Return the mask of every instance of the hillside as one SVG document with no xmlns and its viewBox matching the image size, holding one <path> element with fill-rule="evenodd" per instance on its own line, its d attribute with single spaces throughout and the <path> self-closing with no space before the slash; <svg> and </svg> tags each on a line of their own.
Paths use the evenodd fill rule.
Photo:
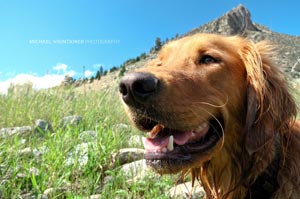
<svg viewBox="0 0 300 199">
<path fill-rule="evenodd" d="M 285 34 L 274 32 L 266 27 L 260 24 L 258 24 L 252 21 L 250 12 L 242 5 L 240 5 L 213 21 L 196 28 L 179 37 L 179 38 L 188 35 L 192 35 L 198 33 L 213 33 L 227 35 L 240 35 L 248 38 L 256 42 L 263 40 L 268 40 L 277 45 L 278 47 L 278 54 L 276 60 L 277 64 L 281 67 L 283 71 L 287 73 L 289 77 L 296 79 L 300 79 L 300 36 L 293 36 Z M 87 84 L 76 89 L 81 90 L 85 89 L 88 90 L 97 90 L 108 87 L 114 85 L 116 86 L 119 78 L 119 71 L 115 71 L 102 77 L 100 81 L 94 81 L 93 83 Z M 151 53 L 147 54 L 146 58 L 132 64 L 126 65 L 126 71 L 132 70 L 136 68 L 144 66 L 147 61 L 156 57 L 157 52 L 151 50 Z"/>
</svg>

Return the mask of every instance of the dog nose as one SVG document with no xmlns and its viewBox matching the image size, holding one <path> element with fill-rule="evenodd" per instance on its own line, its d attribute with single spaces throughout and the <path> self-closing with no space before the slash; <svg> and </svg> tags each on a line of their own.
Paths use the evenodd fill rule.
<svg viewBox="0 0 300 199">
<path fill-rule="evenodd" d="M 131 105 L 135 105 L 136 103 L 140 103 L 144 104 L 145 103 L 157 92 L 158 88 L 159 80 L 153 75 L 149 73 L 133 72 L 135 73 L 130 73 L 124 76 L 121 80 L 119 86 L 119 91 L 122 95 L 123 100 L 126 104 Z"/>
</svg>

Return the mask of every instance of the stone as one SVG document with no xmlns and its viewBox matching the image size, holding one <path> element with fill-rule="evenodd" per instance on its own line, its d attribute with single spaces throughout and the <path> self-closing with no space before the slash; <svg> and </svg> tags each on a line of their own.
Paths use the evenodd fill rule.
<svg viewBox="0 0 300 199">
<path fill-rule="evenodd" d="M 57 196 L 61 196 L 58 198 L 66 198 L 62 196 L 66 195 L 64 193 L 68 190 L 65 188 L 49 188 L 45 190 L 42 195 L 41 198 L 49 199 L 52 198 L 57 198 Z"/>
<path fill-rule="evenodd" d="M 78 125 L 82 120 L 82 117 L 77 115 L 70 115 L 72 116 L 67 116 L 61 119 L 60 124 L 60 126 L 64 128 L 68 126 Z"/>
<path fill-rule="evenodd" d="M 101 197 L 102 199 L 101 194 L 95 194 L 93 195 L 89 195 L 91 196 L 84 198 L 87 199 L 101 199 Z"/>
<path fill-rule="evenodd" d="M 122 123 L 118 124 L 113 125 L 112 129 L 114 129 L 112 130 L 117 132 L 126 130 L 130 129 L 130 126 Z"/>
<path fill-rule="evenodd" d="M 79 140 L 83 142 L 89 142 L 94 141 L 97 137 L 97 133 L 96 131 L 86 130 L 88 131 L 84 131 L 79 134 Z"/>
<path fill-rule="evenodd" d="M 43 132 L 43 133 L 47 131 L 53 132 L 52 125 L 50 122 L 42 119 L 39 119 L 35 121 L 34 130 L 37 132 Z"/>
<path fill-rule="evenodd" d="M 123 165 L 120 170 L 125 178 L 125 179 L 130 180 L 127 182 L 137 181 L 143 179 L 147 176 L 150 176 L 159 178 L 159 175 L 149 168 L 146 164 L 146 160 L 144 158 L 143 160 L 139 160 L 134 162 L 128 163 Z"/>
<path fill-rule="evenodd" d="M 18 152 L 20 156 L 30 156 L 28 157 L 33 156 L 32 149 L 29 147 L 27 147 L 23 149 Z"/>
<path fill-rule="evenodd" d="M 142 147 L 143 145 L 142 140 L 142 136 L 140 135 L 134 135 L 130 137 L 128 141 L 128 145 L 131 147 Z"/>
<path fill-rule="evenodd" d="M 92 142 L 87 142 L 89 143 L 83 143 L 76 146 L 74 150 L 70 151 L 67 157 L 66 161 L 66 165 L 68 166 L 72 165 L 76 163 L 81 167 L 85 166 L 87 164 L 88 160 L 88 152 L 90 147 L 93 149 L 96 144 Z"/>
<path fill-rule="evenodd" d="M 193 186 L 192 188 L 192 182 L 184 182 L 186 183 L 179 184 L 171 188 L 168 192 L 168 196 L 170 196 L 170 198 L 183 199 L 188 199 L 186 198 L 193 199 L 199 199 L 204 198 L 205 194 L 205 192 L 203 188 L 199 183 L 200 182 L 195 182 L 194 188 Z"/>
<path fill-rule="evenodd" d="M 25 156 L 37 158 L 41 157 L 46 151 L 47 153 L 47 149 L 46 146 L 42 146 L 42 147 L 32 149 L 29 147 L 27 147 L 23 149 L 18 152 L 20 156 Z"/>
<path fill-rule="evenodd" d="M 251 19 L 251 15 L 249 11 L 242 5 L 239 5 L 239 6 L 235 8 L 226 14 L 225 17 L 227 17 L 227 23 L 230 29 L 229 32 L 230 35 L 243 34 L 244 34 L 246 30 L 254 31 L 258 31 L 259 29 L 252 23 Z"/>
<path fill-rule="evenodd" d="M 16 175 L 17 178 L 29 178 L 33 175 L 37 176 L 40 175 L 40 171 L 36 168 L 35 167 L 31 167 L 27 172 L 21 172 Z"/>
<path fill-rule="evenodd" d="M 32 127 L 30 126 L 23 126 L 21 127 L 17 127 L 5 128 L 1 128 L 0 131 L 0 137 L 5 138 L 13 135 L 17 135 L 21 136 L 32 132 Z"/>
<path fill-rule="evenodd" d="M 125 149 L 120 149 L 117 153 L 113 154 L 113 167 L 118 166 L 116 165 L 121 165 L 132 162 L 143 159 L 144 157 L 144 149 L 134 148 L 123 148 Z"/>
</svg>

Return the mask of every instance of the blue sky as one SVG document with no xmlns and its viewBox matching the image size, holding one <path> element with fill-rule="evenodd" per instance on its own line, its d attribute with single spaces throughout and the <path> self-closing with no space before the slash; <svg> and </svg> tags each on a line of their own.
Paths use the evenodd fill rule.
<svg viewBox="0 0 300 199">
<path fill-rule="evenodd" d="M 68 74 L 78 78 L 83 76 L 83 66 L 85 66 L 86 75 L 93 74 L 101 65 L 107 69 L 113 66 L 120 66 L 126 59 L 135 57 L 144 52 L 148 52 L 153 45 L 156 37 L 164 39 L 173 37 L 176 33 L 181 34 L 215 19 L 240 4 L 245 5 L 251 12 L 253 21 L 268 26 L 271 30 L 292 35 L 300 35 L 300 22 L 299 1 L 295 0 L 276 1 L 272 0 L 258 1 L 250 0 L 246 1 L 230 0 L 122 0 L 41 0 L 2 0 L 0 4 L 0 86 L 4 87 L 4 82 L 13 81 L 16 76 L 23 75 L 19 79 L 31 76 L 38 78 L 49 76 L 59 77 Z"/>
</svg>

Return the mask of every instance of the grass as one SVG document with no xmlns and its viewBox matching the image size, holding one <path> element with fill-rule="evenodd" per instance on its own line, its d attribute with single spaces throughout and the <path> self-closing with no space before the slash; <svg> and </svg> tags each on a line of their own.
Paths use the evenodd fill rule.
<svg viewBox="0 0 300 199">
<path fill-rule="evenodd" d="M 98 92 L 79 92 L 72 89 L 63 89 L 59 88 L 47 90 L 35 91 L 25 86 L 17 89 L 15 93 L 11 91 L 5 96 L 0 94 L 0 128 L 29 125 L 33 125 L 35 120 L 40 119 L 51 121 L 54 132 L 33 132 L 21 136 L 16 135 L 0 139 L 0 198 L 37 198 L 47 190 L 54 189 L 50 194 L 51 198 L 84 198 L 96 194 L 100 194 L 100 198 L 167 198 L 166 191 L 176 183 L 173 176 L 164 176 L 159 179 L 149 176 L 141 180 L 129 182 L 119 170 L 110 168 L 111 154 L 122 148 L 131 146 L 125 141 L 138 132 L 132 128 L 120 130 L 115 129 L 116 124 L 129 124 L 117 93 L 117 88 L 113 87 L 109 90 L 102 90 Z M 89 146 L 87 165 L 81 166 L 77 160 L 66 166 L 66 161 L 71 152 L 82 142 L 79 135 L 86 130 L 94 130 L 98 135 L 90 140 L 93 144 Z M 64 128 L 60 127 L 60 121 L 64 116 L 79 115 L 83 117 L 83 121 L 78 125 Z M 39 155 L 34 153 L 35 149 L 40 152 L 43 148 L 45 154 Z M 32 153 L 19 153 L 29 148 Z M 71 153 L 74 159 L 79 159 L 78 154 Z M 298 90 L 300 84 L 296 84 L 294 90 Z M 300 97 L 295 94 L 297 102 Z"/>
<path fill-rule="evenodd" d="M 101 198 L 167 198 L 165 194 L 167 189 L 174 184 L 170 176 L 162 177 L 159 181 L 150 177 L 130 183 L 117 169 L 110 169 L 111 155 L 119 149 L 125 147 L 129 147 L 128 143 L 124 142 L 137 132 L 132 129 L 115 130 L 114 126 L 121 123 L 129 124 L 126 117 L 117 94 L 117 87 L 105 91 L 81 93 L 72 89 L 55 89 L 40 91 L 35 91 L 28 87 L 21 87 L 15 92 L 10 91 L 6 96 L 0 96 L 0 128 L 29 125 L 33 125 L 36 119 L 45 119 L 52 123 L 54 132 L 33 132 L 23 135 L 14 135 L 6 138 L 0 137 L 0 198 L 37 198 L 47 190 L 52 189 L 51 198 L 83 198 L 95 194 L 100 194 Z M 77 145 L 82 143 L 80 133 L 86 130 L 92 130 L 97 132 L 97 136 L 91 140 L 93 144 L 89 146 L 87 165 L 81 166 L 78 161 L 66 166 L 66 160 Z M 69 115 L 80 115 L 84 120 L 78 125 L 64 128 L 60 127 L 60 119 Z M 44 155 L 35 154 L 34 150 L 40 151 L 44 149 Z M 28 153 L 20 153 L 26 149 L 32 150 Z M 78 159 L 78 154 L 72 153 L 73 158 Z M 109 175 L 111 180 L 104 183 Z"/>
</svg>

